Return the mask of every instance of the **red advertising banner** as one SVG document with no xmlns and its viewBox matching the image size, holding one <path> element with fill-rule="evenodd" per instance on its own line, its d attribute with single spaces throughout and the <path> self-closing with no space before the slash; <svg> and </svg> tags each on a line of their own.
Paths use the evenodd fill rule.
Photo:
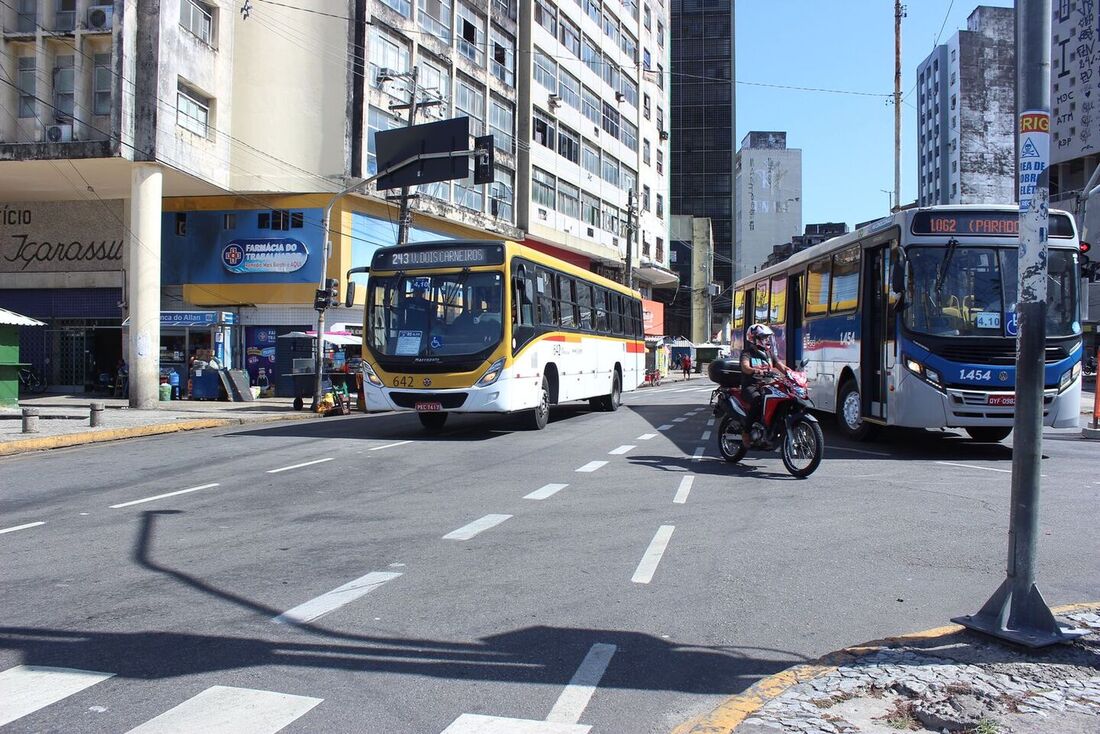
<svg viewBox="0 0 1100 734">
<path fill-rule="evenodd" d="M 649 336 L 659 336 L 664 335 L 664 304 L 656 301 L 642 299 L 642 304 L 644 335 Z"/>
</svg>

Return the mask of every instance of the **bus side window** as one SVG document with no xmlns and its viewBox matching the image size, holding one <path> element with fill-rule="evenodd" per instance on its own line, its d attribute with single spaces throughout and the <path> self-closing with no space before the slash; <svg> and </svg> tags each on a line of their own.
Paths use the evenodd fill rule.
<svg viewBox="0 0 1100 734">
<path fill-rule="evenodd" d="M 592 288 L 588 283 L 580 282 L 577 285 L 577 304 L 580 310 L 579 319 L 579 327 L 584 330 L 591 330 L 593 326 L 592 311 Z"/>
<path fill-rule="evenodd" d="M 576 328 L 576 317 L 574 281 L 569 276 L 559 276 L 560 295 L 561 317 L 561 326 L 569 329 Z"/>
<path fill-rule="evenodd" d="M 623 335 L 622 302 L 622 295 L 613 292 L 611 296 L 610 321 L 610 325 L 612 333 L 619 336 Z"/>
<path fill-rule="evenodd" d="M 642 323 L 641 304 L 639 300 L 631 299 L 631 306 L 633 326 L 633 337 L 637 339 L 641 338 L 642 332 Z"/>
<path fill-rule="evenodd" d="M 605 289 L 596 287 L 595 291 L 596 303 L 596 313 L 595 328 L 600 332 L 605 333 L 609 331 L 608 307 L 607 301 L 609 293 Z"/>
<path fill-rule="evenodd" d="M 536 271 L 536 298 L 538 315 L 537 324 L 551 326 L 555 325 L 553 309 L 553 285 L 551 273 L 539 267 Z"/>
<path fill-rule="evenodd" d="M 830 297 L 831 263 L 829 257 L 810 264 L 807 269 L 807 274 L 805 294 L 805 313 L 807 317 L 819 316 L 827 313 Z"/>
</svg>

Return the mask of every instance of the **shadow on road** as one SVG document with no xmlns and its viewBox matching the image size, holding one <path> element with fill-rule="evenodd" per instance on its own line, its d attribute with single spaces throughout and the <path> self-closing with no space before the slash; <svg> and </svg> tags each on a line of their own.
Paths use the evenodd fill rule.
<svg viewBox="0 0 1100 734">
<path fill-rule="evenodd" d="M 329 629 L 315 623 L 297 626 L 298 640 L 293 630 L 267 622 L 282 612 L 229 590 L 220 589 L 195 576 L 159 563 L 151 557 L 157 523 L 180 511 L 145 511 L 131 557 L 139 566 L 236 607 L 269 625 L 270 633 L 248 637 L 149 630 L 130 632 L 81 631 L 24 627 L 0 627 L 0 648 L 22 653 L 23 664 L 96 670 L 136 679 L 164 679 L 213 671 L 265 666 L 289 666 L 335 670 L 394 673 L 455 679 L 566 684 L 593 643 L 615 644 L 619 649 L 600 687 L 724 694 L 742 690 L 761 677 L 778 671 L 805 659 L 781 650 L 683 644 L 633 631 L 533 625 L 465 642 L 358 634 Z"/>
</svg>

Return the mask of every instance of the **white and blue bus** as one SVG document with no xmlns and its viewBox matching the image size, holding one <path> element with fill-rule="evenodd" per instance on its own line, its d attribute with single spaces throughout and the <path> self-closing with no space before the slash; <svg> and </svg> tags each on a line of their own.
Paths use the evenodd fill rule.
<svg viewBox="0 0 1100 734">
<path fill-rule="evenodd" d="M 964 429 L 976 441 L 1000 441 L 1010 433 L 1014 419 L 1018 270 L 1018 209 L 1010 206 L 942 206 L 902 211 L 810 248 L 735 283 L 734 354 L 742 347 L 745 328 L 758 321 L 774 329 L 781 357 L 789 363 L 804 360 L 816 408 L 836 414 L 841 431 L 860 440 L 880 426 Z M 1044 425 L 1061 428 L 1079 426 L 1082 343 L 1078 290 L 1081 272 L 1080 242 L 1071 215 L 1051 210 L 1049 224 L 1048 293 Z"/>
</svg>

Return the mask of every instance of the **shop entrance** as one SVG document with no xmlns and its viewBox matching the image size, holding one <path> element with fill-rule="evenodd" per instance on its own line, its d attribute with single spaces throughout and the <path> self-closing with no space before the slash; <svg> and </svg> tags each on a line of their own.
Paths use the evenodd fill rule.
<svg viewBox="0 0 1100 734">
<path fill-rule="evenodd" d="M 48 328 L 41 332 L 43 342 L 40 347 L 43 354 L 40 368 L 52 391 L 65 392 L 96 391 L 107 391 L 113 383 L 122 354 L 121 329 L 117 321 L 113 324 L 106 320 L 55 319 L 51 321 Z"/>
</svg>

